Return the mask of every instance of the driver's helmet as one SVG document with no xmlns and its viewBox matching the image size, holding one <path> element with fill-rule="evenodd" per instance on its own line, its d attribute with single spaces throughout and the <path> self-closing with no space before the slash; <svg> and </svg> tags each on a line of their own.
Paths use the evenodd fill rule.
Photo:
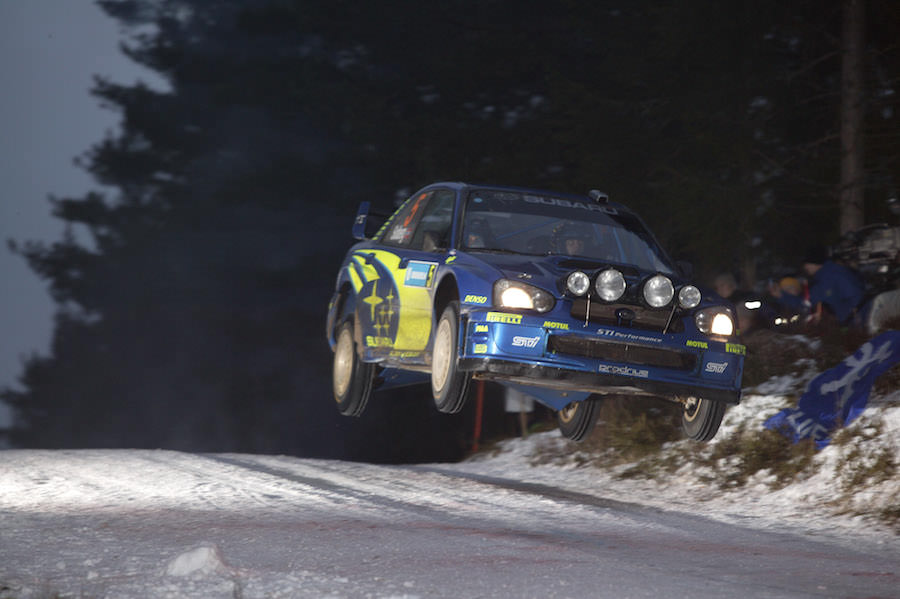
<svg viewBox="0 0 900 599">
<path fill-rule="evenodd" d="M 475 217 L 467 224 L 465 232 L 465 246 L 472 248 L 481 248 L 488 247 L 493 237 L 492 229 L 486 218 L 482 217 Z"/>
<path fill-rule="evenodd" d="M 566 253 L 566 242 L 569 240 L 580 240 L 585 247 L 589 243 L 592 237 L 592 231 L 590 225 L 573 221 L 566 221 L 554 229 L 553 236 L 554 246 L 558 252 Z"/>
</svg>

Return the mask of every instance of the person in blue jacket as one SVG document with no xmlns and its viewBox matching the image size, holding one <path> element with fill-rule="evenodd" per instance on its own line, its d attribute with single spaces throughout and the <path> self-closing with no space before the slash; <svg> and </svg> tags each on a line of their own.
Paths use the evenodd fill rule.
<svg viewBox="0 0 900 599">
<path fill-rule="evenodd" d="M 809 292 L 808 303 L 801 297 L 789 293 L 776 286 L 770 287 L 770 293 L 785 304 L 797 309 L 806 308 L 810 310 L 812 323 L 817 323 L 821 318 L 823 305 L 842 325 L 853 325 L 858 321 L 857 314 L 862 307 L 865 293 L 864 285 L 861 279 L 853 270 L 829 260 L 825 248 L 813 248 L 807 252 L 803 260 L 803 268 L 809 278 Z"/>
</svg>

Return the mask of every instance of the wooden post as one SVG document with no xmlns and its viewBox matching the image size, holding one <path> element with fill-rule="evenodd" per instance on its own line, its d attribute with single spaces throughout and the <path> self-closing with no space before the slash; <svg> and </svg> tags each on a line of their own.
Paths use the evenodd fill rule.
<svg viewBox="0 0 900 599">
<path fill-rule="evenodd" d="M 476 453 L 479 449 L 479 445 L 482 428 L 484 394 L 484 381 L 480 380 L 476 382 L 476 411 L 473 438 L 472 451 Z"/>
</svg>

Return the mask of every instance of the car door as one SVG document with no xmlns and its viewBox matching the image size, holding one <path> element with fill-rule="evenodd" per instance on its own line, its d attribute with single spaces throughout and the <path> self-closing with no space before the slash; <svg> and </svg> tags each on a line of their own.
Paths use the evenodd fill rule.
<svg viewBox="0 0 900 599">
<path fill-rule="evenodd" d="M 365 282 L 360 290 L 357 303 L 358 320 L 361 324 L 364 344 L 375 354 L 402 352 L 412 358 L 427 347 L 431 335 L 432 301 L 436 269 L 449 244 L 455 194 L 452 190 L 437 189 L 421 193 L 409 199 L 397 212 L 387 225 L 379 245 L 370 250 L 362 250 L 360 260 Z"/>
</svg>

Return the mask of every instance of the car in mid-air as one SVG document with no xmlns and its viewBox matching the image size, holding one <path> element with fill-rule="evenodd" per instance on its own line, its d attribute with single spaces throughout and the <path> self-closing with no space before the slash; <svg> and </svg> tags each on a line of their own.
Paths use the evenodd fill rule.
<svg viewBox="0 0 900 599">
<path fill-rule="evenodd" d="M 739 402 L 745 349 L 737 335 L 733 305 L 688 280 L 689 265 L 673 262 L 634 212 L 595 190 L 584 196 L 523 188 L 439 182 L 415 192 L 387 219 L 371 214 L 368 201 L 361 204 L 352 228 L 358 242 L 349 249 L 338 273 L 325 327 L 333 356 L 333 393 L 338 410 L 345 415 L 360 415 L 375 390 L 430 380 L 434 405 L 445 414 L 461 411 L 472 379 L 497 381 L 529 394 L 556 413 L 560 432 L 570 439 L 583 440 L 595 425 L 599 402 L 605 396 L 650 396 L 681 403 L 685 435 L 701 442 L 714 437 L 727 405 Z"/>
</svg>

